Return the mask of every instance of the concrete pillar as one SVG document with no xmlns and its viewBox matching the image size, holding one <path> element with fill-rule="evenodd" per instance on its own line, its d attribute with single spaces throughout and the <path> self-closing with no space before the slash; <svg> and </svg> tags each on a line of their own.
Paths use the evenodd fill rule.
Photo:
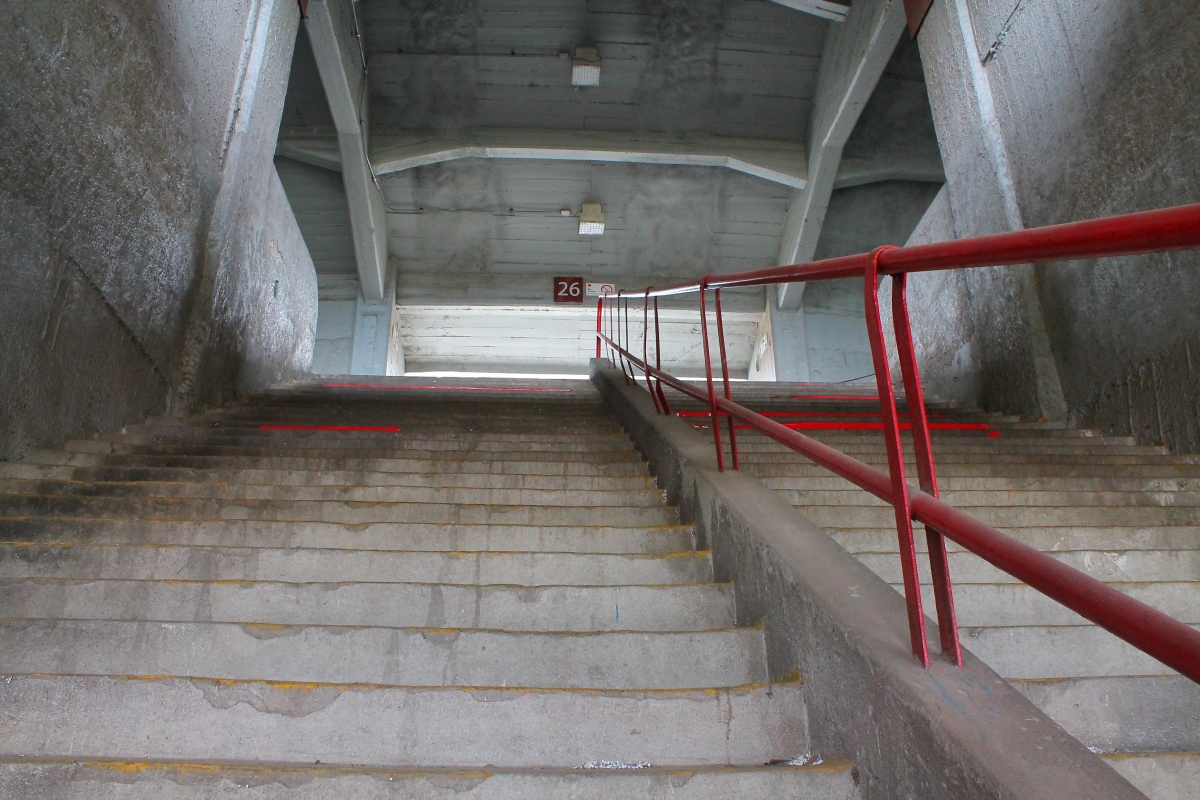
<svg viewBox="0 0 1200 800">
<path fill-rule="evenodd" d="M 356 375 L 399 375 L 404 373 L 404 357 L 399 335 L 399 321 L 395 301 L 395 269 L 389 269 L 382 300 L 378 301 L 367 301 L 360 290 L 356 303 L 353 345 L 350 373 Z"/>
<path fill-rule="evenodd" d="M 798 382 L 808 382 L 810 378 L 807 337 L 805 331 L 804 311 L 802 307 L 795 310 L 780 309 L 774 300 L 773 293 L 768 293 L 767 311 L 774 348 L 774 379 L 779 381 Z"/>
<path fill-rule="evenodd" d="M 947 179 L 947 193 L 958 238 L 1022 229 L 1024 224 L 1006 133 L 996 110 L 988 68 L 976 39 L 970 0 L 947 0 L 934 4 L 918 38 L 926 80 Z M 990 407 L 1051 419 L 1065 419 L 1067 408 L 1047 334 L 1033 265 L 975 270 L 966 275 L 972 300 L 968 312 L 978 345 L 980 402 Z"/>
</svg>

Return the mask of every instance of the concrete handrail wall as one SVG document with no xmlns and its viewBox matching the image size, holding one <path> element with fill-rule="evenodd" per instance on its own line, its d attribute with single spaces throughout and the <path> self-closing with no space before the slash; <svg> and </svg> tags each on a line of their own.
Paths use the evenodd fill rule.
<svg viewBox="0 0 1200 800">
<path fill-rule="evenodd" d="M 812 745 L 821 755 L 853 758 L 865 798 L 919 797 L 1006 798 L 1061 800 L 1068 798 L 1142 798 L 1142 794 L 974 656 L 965 652 L 962 668 L 937 658 L 927 669 L 910 654 L 905 599 L 762 482 L 740 473 L 719 471 L 711 444 L 678 418 L 658 414 L 649 392 L 633 384 L 605 358 L 591 361 L 591 381 L 649 461 L 661 487 L 697 530 L 698 540 L 711 549 L 716 579 L 735 581 L 738 624 L 763 623 L 772 680 L 804 679 Z"/>
</svg>

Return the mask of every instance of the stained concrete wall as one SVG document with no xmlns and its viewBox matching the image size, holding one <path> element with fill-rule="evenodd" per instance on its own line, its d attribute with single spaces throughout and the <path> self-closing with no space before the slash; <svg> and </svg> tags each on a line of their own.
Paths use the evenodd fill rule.
<svg viewBox="0 0 1200 800">
<path fill-rule="evenodd" d="M 1027 227 L 1200 201 L 1200 110 L 1194 100 L 1200 77 L 1200 20 L 1189 0 L 1102 0 L 1086 4 L 1062 0 L 983 2 L 977 0 L 935 2 L 919 40 L 948 178 L 948 200 L 957 236 L 991 233 L 1009 227 L 994 163 L 988 157 L 988 136 L 997 138 L 1011 166 L 1011 209 Z M 1024 279 L 1020 270 L 977 270 L 958 288 L 941 285 L 958 299 L 936 313 L 947 324 L 926 338 L 936 356 L 924 368 L 934 382 L 957 383 L 988 407 L 1037 415 L 1036 336 L 1030 336 L 1029 295 L 1041 308 L 1048 346 L 1073 421 L 1190 451 L 1200 449 L 1200 376 L 1194 362 L 1200 337 L 1200 258 L 1193 253 L 1035 266 Z M 993 127 L 981 122 L 980 103 L 967 66 L 967 34 L 976 41 L 995 114 Z M 956 345 L 968 347 L 953 367 Z M 970 329 L 968 340 L 949 338 Z"/>
<path fill-rule="evenodd" d="M 186 327 L 193 310 L 214 208 L 237 133 L 232 106 L 246 75 L 247 22 L 257 8 L 270 5 L 274 50 L 286 70 L 298 12 L 283 0 L 230 0 L 219 14 L 197 13 L 194 4 L 180 0 L 95 0 L 50 4 L 0 1 L 5 46 L 0 52 L 0 128 L 0 339 L 0 458 L 18 457 L 28 445 L 46 445 L 95 430 L 109 429 L 162 410 L 171 388 L 179 382 Z M 256 218 L 233 237 L 224 235 L 237 225 L 219 228 L 217 240 L 225 252 L 216 329 L 226 345 L 220 363 L 207 366 L 197 386 L 246 387 L 287 373 L 304 362 L 302 314 L 305 266 L 288 223 L 290 212 L 277 194 L 267 149 L 266 169 L 245 173 L 246 183 L 255 187 Z M 274 126 L 265 103 L 259 117 L 242 125 Z M 281 281 L 278 295 L 259 284 L 270 275 Z"/>
</svg>

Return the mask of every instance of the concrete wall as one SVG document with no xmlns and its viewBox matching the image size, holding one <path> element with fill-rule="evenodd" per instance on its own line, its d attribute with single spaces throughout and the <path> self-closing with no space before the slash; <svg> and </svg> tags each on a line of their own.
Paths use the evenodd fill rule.
<svg viewBox="0 0 1200 800">
<path fill-rule="evenodd" d="M 1200 200 L 1200 112 L 1194 100 L 1200 75 L 1200 21 L 1191 2 L 1032 0 L 997 2 L 950 0 L 934 4 L 919 39 L 948 179 L 948 200 L 957 236 L 989 233 L 1018 225 L 1037 226 Z M 1035 374 L 1039 346 L 1049 350 L 1069 415 L 1078 423 L 1190 450 L 1200 449 L 1200 377 L 1193 365 L 1200 338 L 1200 261 L 1194 253 L 1036 266 L 1032 269 L 976 270 L 958 290 L 941 285 L 958 299 L 935 316 L 955 318 L 927 338 L 938 355 L 925 369 L 933 381 L 950 382 L 954 340 L 932 341 L 970 329 L 957 381 L 986 406 L 1034 415 L 1044 413 L 1044 375 Z M 972 76 L 967 55 L 972 39 L 985 64 Z M 1007 158 L 1010 181 L 996 167 L 994 152 Z M 1038 343 L 1037 325 L 1044 325 L 1045 344 Z M 989 124 L 986 103 L 995 105 Z"/>
<path fill-rule="evenodd" d="M 180 0 L 92 0 L 53 4 L 1 1 L 5 46 L 0 53 L 0 126 L 0 339 L 0 458 L 18 457 L 28 445 L 46 445 L 95 430 L 109 429 L 162 410 L 172 387 L 180 383 L 184 344 L 207 248 L 221 267 L 207 307 L 216 339 L 222 342 L 218 359 L 198 358 L 191 384 L 205 400 L 271 381 L 305 365 L 303 307 L 312 291 L 305 257 L 297 250 L 294 223 L 271 170 L 268 146 L 264 167 L 244 168 L 258 157 L 252 147 L 242 156 L 240 176 L 256 195 L 213 227 L 214 210 L 239 136 L 257 126 L 272 142 L 280 108 L 261 102 L 252 121 L 230 113 L 247 88 L 247 53 L 252 43 L 248 23 L 260 8 L 272 9 L 265 79 L 282 100 L 284 80 L 276 79 L 269 60 L 281 59 L 285 79 L 298 13 L 294 4 L 279 0 L 230 0 L 220 14 L 198 13 L 194 4 Z"/>
</svg>

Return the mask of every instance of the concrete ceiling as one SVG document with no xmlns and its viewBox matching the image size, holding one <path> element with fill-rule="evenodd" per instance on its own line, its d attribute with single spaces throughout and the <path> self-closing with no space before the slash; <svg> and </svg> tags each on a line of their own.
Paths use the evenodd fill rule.
<svg viewBox="0 0 1200 800">
<path fill-rule="evenodd" d="M 355 5 L 368 64 L 372 163 L 387 206 L 388 254 L 398 269 L 398 304 L 412 309 L 412 320 L 435 318 L 431 308 L 459 309 L 494 307 L 494 315 L 511 315 L 516 307 L 551 306 L 550 276 L 581 275 L 629 287 L 774 265 L 792 192 L 806 180 L 805 141 L 827 30 L 836 23 L 763 0 L 363 0 Z M 905 35 L 846 144 L 820 247 L 821 254 L 868 249 L 882 237 L 902 243 L 934 193 L 942 169 L 917 50 Z M 279 171 L 321 275 L 354 274 L 354 256 L 333 121 L 306 33 L 300 30 L 281 129 Z M 428 352 L 431 364 L 475 364 L 479 360 L 467 342 L 456 357 L 436 324 L 425 339 L 411 320 L 403 330 L 412 370 Z M 601 84 L 590 89 L 570 86 L 570 57 L 576 46 L 595 46 L 601 58 Z M 559 216 L 560 208 L 578 212 L 583 201 L 602 203 L 608 226 L 603 237 L 580 237 L 575 219 Z M 622 147 L 649 152 L 658 163 L 615 163 L 595 152 Z M 764 293 L 754 290 L 729 299 L 731 311 L 762 313 Z M 562 322 L 564 342 L 580 323 Z M 554 326 L 550 314 L 536 324 Z M 892 212 L 884 225 L 879 210 Z"/>
</svg>

